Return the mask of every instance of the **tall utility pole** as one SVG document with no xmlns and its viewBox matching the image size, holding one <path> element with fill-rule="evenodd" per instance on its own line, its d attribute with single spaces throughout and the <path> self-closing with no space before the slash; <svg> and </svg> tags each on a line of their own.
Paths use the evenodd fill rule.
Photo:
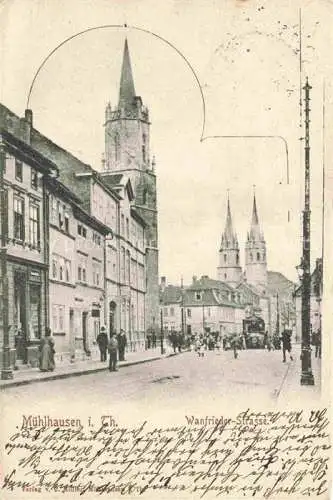
<svg viewBox="0 0 333 500">
<path fill-rule="evenodd" d="M 307 78 L 304 88 L 305 92 L 305 172 L 304 195 L 303 228 L 302 279 L 302 351 L 301 358 L 302 362 L 301 385 L 314 385 L 314 379 L 311 367 L 310 327 L 310 308 L 311 286 L 310 255 L 310 149 L 309 126 L 310 121 L 309 116 L 310 89 L 312 88 L 309 83 Z"/>
<path fill-rule="evenodd" d="M 184 292 L 183 277 L 181 277 L 181 330 L 183 339 L 184 339 L 185 331 L 185 320 L 184 301 Z"/>
<path fill-rule="evenodd" d="M 1 263 L 1 283 L 0 294 L 1 306 L 0 310 L 2 318 L 3 340 L 2 349 L 3 347 L 3 361 L 1 373 L 1 379 L 4 380 L 13 379 L 13 374 L 10 365 L 9 327 L 8 312 L 8 307 L 9 303 L 8 296 L 7 254 L 7 212 L 7 192 L 4 185 L 4 177 L 6 157 L 5 144 L 4 145 L 1 135 L 0 138 L 0 208 L 1 230 L 1 247 L 0 251 Z"/>
<path fill-rule="evenodd" d="M 276 334 L 279 338 L 280 334 L 280 317 L 279 300 L 279 296 L 277 292 L 276 299 L 276 306 L 277 310 L 276 317 Z"/>
</svg>

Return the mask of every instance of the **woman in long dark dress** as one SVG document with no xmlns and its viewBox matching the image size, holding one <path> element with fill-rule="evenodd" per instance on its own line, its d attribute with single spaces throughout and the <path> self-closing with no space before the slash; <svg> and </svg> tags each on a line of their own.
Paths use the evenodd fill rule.
<svg viewBox="0 0 333 500">
<path fill-rule="evenodd" d="M 41 340 L 39 350 L 40 348 L 40 371 L 53 371 L 55 367 L 54 355 L 55 353 L 54 345 L 54 341 L 51 336 L 51 332 L 50 328 L 46 328 L 45 335 Z"/>
</svg>

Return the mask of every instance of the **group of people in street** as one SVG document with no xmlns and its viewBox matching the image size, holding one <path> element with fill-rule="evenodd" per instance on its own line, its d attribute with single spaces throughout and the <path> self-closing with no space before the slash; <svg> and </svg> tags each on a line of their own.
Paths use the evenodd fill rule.
<svg viewBox="0 0 333 500">
<path fill-rule="evenodd" d="M 109 354 L 109 371 L 117 371 L 117 361 L 125 361 L 125 351 L 127 344 L 127 338 L 123 329 L 117 336 L 114 332 L 110 333 L 109 339 L 105 327 L 101 327 L 100 332 L 96 340 L 99 347 L 100 353 L 100 358 L 101 362 L 105 362 L 107 359 L 107 351 Z"/>
</svg>

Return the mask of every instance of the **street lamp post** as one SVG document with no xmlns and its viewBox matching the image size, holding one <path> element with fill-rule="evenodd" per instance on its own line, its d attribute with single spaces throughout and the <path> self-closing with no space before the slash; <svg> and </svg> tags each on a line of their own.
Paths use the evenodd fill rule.
<svg viewBox="0 0 333 500">
<path fill-rule="evenodd" d="M 6 213 L 7 201 L 7 192 L 4 185 L 4 176 L 6 156 L 5 146 L 0 135 L 0 207 L 1 229 L 1 247 L 0 251 L 1 261 L 1 280 L 2 284 L 0 292 L 2 320 L 3 336 L 3 364 L 1 372 L 1 380 L 8 380 L 13 378 L 13 373 L 10 367 L 10 357 L 9 334 L 8 307 L 9 303 L 8 296 L 7 254 L 7 218 L 8 214 Z"/>
<path fill-rule="evenodd" d="M 310 99 L 309 94 L 311 88 L 307 79 L 304 87 L 305 93 L 305 173 L 304 196 L 303 227 L 303 249 L 301 265 L 302 275 L 302 343 L 301 360 L 302 366 L 301 381 L 301 385 L 314 385 L 314 379 L 311 367 L 310 327 L 310 308 L 311 286 L 310 257 L 310 154 L 309 125 L 310 121 L 309 116 L 310 109 L 309 104 Z"/>
</svg>

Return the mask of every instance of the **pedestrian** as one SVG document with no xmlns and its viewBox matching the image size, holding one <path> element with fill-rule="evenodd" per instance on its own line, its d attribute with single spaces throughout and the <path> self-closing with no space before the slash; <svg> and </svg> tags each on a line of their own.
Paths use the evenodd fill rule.
<svg viewBox="0 0 333 500">
<path fill-rule="evenodd" d="M 103 325 L 100 330 L 100 332 L 96 339 L 100 352 L 100 360 L 101 362 L 105 362 L 107 358 L 107 353 L 108 339 L 106 331 L 106 329 Z"/>
<path fill-rule="evenodd" d="M 55 353 L 54 342 L 53 338 L 51 336 L 51 328 L 46 328 L 45 332 L 45 336 L 40 340 L 39 351 L 39 358 L 40 366 L 39 364 L 40 371 L 46 372 L 47 371 L 53 371 L 55 367 L 55 362 L 54 357 Z"/>
<path fill-rule="evenodd" d="M 235 360 L 236 359 L 238 358 L 237 345 L 237 336 L 235 335 L 233 335 L 230 342 L 232 348 L 233 350 Z"/>
<path fill-rule="evenodd" d="M 127 338 L 125 333 L 123 329 L 121 329 L 120 333 L 118 336 L 118 347 L 119 357 L 119 361 L 125 361 L 125 357 L 124 359 L 125 353 L 125 349 L 127 345 Z"/>
<path fill-rule="evenodd" d="M 152 337 L 150 333 L 148 333 L 147 336 L 147 349 L 150 349 L 151 347 L 152 341 Z"/>
<path fill-rule="evenodd" d="M 321 358 L 321 331 L 320 329 L 316 332 L 315 337 L 315 356 L 317 359 L 317 357 Z"/>
<path fill-rule="evenodd" d="M 153 332 L 152 337 L 152 348 L 156 348 L 156 343 L 157 339 L 156 334 L 157 333 Z"/>
<path fill-rule="evenodd" d="M 110 335 L 110 339 L 108 344 L 109 360 L 109 371 L 117 371 L 117 360 L 118 342 L 115 333 L 112 332 Z"/>
<path fill-rule="evenodd" d="M 283 362 L 286 362 L 286 352 L 288 352 L 290 357 L 291 362 L 293 359 L 291 352 L 291 330 L 289 330 L 285 329 L 282 333 L 282 337 L 281 338 L 282 342 L 283 354 Z"/>
</svg>

